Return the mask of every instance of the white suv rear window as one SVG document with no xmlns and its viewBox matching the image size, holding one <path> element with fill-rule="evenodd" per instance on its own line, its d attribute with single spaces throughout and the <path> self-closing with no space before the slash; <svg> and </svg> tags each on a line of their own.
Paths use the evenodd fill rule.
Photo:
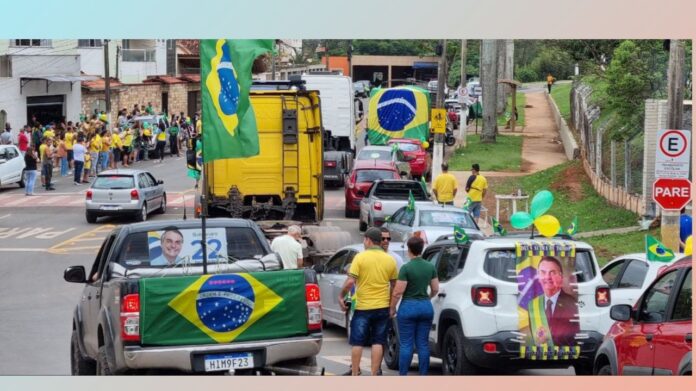
<svg viewBox="0 0 696 391">
<path fill-rule="evenodd" d="M 484 272 L 490 276 L 497 279 L 509 282 L 517 282 L 516 271 L 516 267 L 517 258 L 513 249 L 507 250 L 498 250 L 488 251 L 484 263 Z M 578 283 L 590 281 L 594 278 L 595 272 L 590 252 L 578 250 L 576 253 L 575 266 L 576 275 Z"/>
</svg>

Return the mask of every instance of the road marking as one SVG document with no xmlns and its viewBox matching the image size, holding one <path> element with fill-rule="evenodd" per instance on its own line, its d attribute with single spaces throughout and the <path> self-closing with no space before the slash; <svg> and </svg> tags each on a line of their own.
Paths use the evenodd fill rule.
<svg viewBox="0 0 696 391">
<path fill-rule="evenodd" d="M 327 222 L 331 222 L 335 221 L 336 222 L 355 222 L 358 220 L 354 218 L 353 219 L 349 218 L 324 218 L 324 221 Z"/>
<path fill-rule="evenodd" d="M 48 249 L 48 252 L 56 254 L 77 253 L 93 253 L 97 251 L 87 251 L 90 250 L 98 250 L 101 246 L 77 246 L 76 244 L 81 241 L 90 240 L 103 240 L 106 236 L 106 234 L 117 226 L 111 224 L 107 224 L 85 232 L 55 245 Z M 104 235 L 98 235 L 103 233 Z"/>
<path fill-rule="evenodd" d="M 7 218 L 11 216 L 11 214 L 7 214 L 3 216 L 0 216 L 0 220 L 1 219 Z"/>
<path fill-rule="evenodd" d="M 49 249 L 29 248 L 0 248 L 0 252 L 49 252 Z"/>
</svg>

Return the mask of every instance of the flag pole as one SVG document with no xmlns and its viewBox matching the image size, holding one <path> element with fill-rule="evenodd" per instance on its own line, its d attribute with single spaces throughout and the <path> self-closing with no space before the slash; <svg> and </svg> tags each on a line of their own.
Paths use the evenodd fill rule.
<svg viewBox="0 0 696 391">
<path fill-rule="evenodd" d="M 203 190 L 201 193 L 201 231 L 202 237 L 201 244 L 203 259 L 203 274 L 207 274 L 207 247 L 206 240 L 207 242 L 206 229 L 206 222 L 208 211 L 208 207 L 207 203 L 208 197 L 208 190 L 207 165 L 204 154 L 205 136 L 204 126 L 202 126 L 200 135 L 201 139 L 201 154 L 203 162 L 203 184 L 202 182 Z M 203 117 L 201 114 L 201 121 L 203 124 Z"/>
</svg>

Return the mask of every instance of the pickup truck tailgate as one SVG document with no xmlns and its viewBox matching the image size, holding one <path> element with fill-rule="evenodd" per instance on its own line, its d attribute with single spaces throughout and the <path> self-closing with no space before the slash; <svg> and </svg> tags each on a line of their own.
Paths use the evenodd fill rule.
<svg viewBox="0 0 696 391">
<path fill-rule="evenodd" d="M 162 346 L 225 343 L 283 338 L 308 334 L 304 271 L 300 270 L 275 271 L 178 277 L 158 277 L 141 279 L 139 283 L 140 305 L 140 333 L 142 345 Z"/>
</svg>

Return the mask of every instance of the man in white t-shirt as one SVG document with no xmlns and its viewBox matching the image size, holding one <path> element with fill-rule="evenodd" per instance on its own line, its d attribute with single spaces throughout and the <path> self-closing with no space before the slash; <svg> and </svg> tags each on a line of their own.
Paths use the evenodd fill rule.
<svg viewBox="0 0 696 391">
<path fill-rule="evenodd" d="M 277 237 L 273 240 L 271 245 L 271 249 L 280 255 L 284 269 L 297 269 L 303 267 L 303 258 L 302 247 L 300 243 L 301 237 L 301 227 L 294 225 L 288 227 L 288 234 Z"/>
</svg>

